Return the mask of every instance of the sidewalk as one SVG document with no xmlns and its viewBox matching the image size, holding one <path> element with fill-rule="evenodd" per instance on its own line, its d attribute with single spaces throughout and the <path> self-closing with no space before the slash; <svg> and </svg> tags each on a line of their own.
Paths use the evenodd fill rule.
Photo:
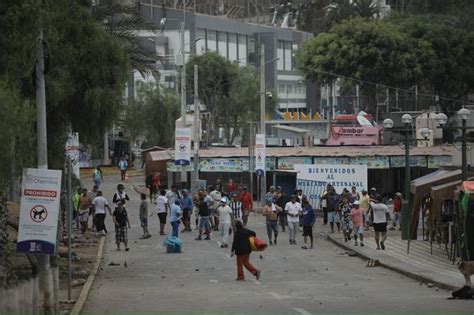
<svg viewBox="0 0 474 315">
<path fill-rule="evenodd" d="M 365 259 L 370 259 L 379 260 L 381 266 L 409 277 L 421 282 L 432 283 L 433 285 L 443 289 L 454 290 L 463 286 L 465 282 L 464 278 L 457 268 L 448 258 L 444 246 L 433 243 L 433 254 L 430 254 L 430 244 L 428 241 L 416 240 L 411 240 L 409 254 L 407 254 L 407 241 L 401 240 L 400 234 L 392 232 L 388 234 L 387 242 L 385 242 L 386 250 L 376 250 L 376 244 L 373 236 L 373 232 L 366 232 L 364 241 L 365 247 L 355 246 L 353 240 L 345 242 L 342 233 L 328 234 L 328 240 L 343 248 L 354 252 L 359 256 Z"/>
</svg>

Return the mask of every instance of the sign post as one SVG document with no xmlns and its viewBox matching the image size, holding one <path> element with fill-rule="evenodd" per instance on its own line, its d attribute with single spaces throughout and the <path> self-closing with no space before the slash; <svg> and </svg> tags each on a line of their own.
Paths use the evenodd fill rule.
<svg viewBox="0 0 474 315">
<path fill-rule="evenodd" d="M 56 248 L 57 233 L 61 187 L 61 176 L 62 172 L 59 170 L 35 169 L 23 169 L 22 191 L 17 249 L 18 252 L 25 252 L 33 254 L 54 255 Z"/>
<path fill-rule="evenodd" d="M 255 166 L 256 174 L 260 181 L 260 199 L 263 207 L 265 201 L 266 187 L 266 151 L 265 134 L 256 134 L 255 151 Z"/>
<path fill-rule="evenodd" d="M 191 128 L 181 128 L 177 127 L 175 135 L 175 165 L 185 166 L 190 165 L 191 157 Z"/>
</svg>

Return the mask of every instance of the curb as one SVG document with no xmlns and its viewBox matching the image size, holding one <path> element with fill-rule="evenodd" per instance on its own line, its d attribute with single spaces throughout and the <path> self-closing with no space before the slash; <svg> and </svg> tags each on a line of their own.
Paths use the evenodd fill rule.
<svg viewBox="0 0 474 315">
<path fill-rule="evenodd" d="M 459 289 L 459 288 L 448 284 L 437 281 L 428 277 L 423 276 L 400 268 L 389 265 L 384 263 L 379 259 L 379 266 L 392 271 L 413 279 L 420 282 L 427 283 L 431 283 L 435 286 L 441 289 L 452 291 Z M 327 235 L 327 239 L 336 245 L 348 251 L 354 252 L 360 258 L 367 260 L 372 259 L 376 259 L 370 257 L 365 254 L 358 251 L 353 248 L 334 240 L 331 236 Z"/>
<path fill-rule="evenodd" d="M 105 241 L 105 237 L 101 237 L 100 240 L 97 255 L 91 272 L 88 277 L 86 282 L 82 288 L 79 296 L 70 313 L 70 315 L 79 315 L 81 312 L 85 303 L 91 288 L 95 280 L 95 278 L 99 268 L 103 253 Z"/>
</svg>

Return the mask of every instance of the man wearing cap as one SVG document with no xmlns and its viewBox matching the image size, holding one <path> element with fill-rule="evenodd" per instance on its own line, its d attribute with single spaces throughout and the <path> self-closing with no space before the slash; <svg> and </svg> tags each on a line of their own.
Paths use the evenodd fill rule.
<svg viewBox="0 0 474 315">
<path fill-rule="evenodd" d="M 217 209 L 217 213 L 219 218 L 219 229 L 222 239 L 222 243 L 220 247 L 223 248 L 227 248 L 228 246 L 228 241 L 229 233 L 231 222 L 231 218 L 232 210 L 227 204 L 227 198 L 223 197 L 220 201 L 220 205 Z"/>
<path fill-rule="evenodd" d="M 244 226 L 246 226 L 248 221 L 248 217 L 253 208 L 253 201 L 252 194 L 247 191 L 247 187 L 245 186 L 244 185 L 243 190 L 243 191 L 241 195 L 242 208 L 243 212 L 242 215 L 242 219 Z"/>
<path fill-rule="evenodd" d="M 364 226 L 364 217 L 365 213 L 360 207 L 360 201 L 356 200 L 353 204 L 350 214 L 352 220 L 354 233 L 355 246 L 358 246 L 358 236 L 360 239 L 360 246 L 364 246 L 363 240 Z"/>
</svg>

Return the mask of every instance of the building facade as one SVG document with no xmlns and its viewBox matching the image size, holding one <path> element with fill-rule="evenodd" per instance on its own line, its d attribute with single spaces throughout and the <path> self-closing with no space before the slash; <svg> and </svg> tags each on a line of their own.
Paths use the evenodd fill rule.
<svg viewBox="0 0 474 315">
<path fill-rule="evenodd" d="M 201 55 L 209 51 L 213 51 L 230 61 L 236 62 L 242 66 L 260 66 L 260 47 L 264 44 L 265 54 L 265 67 L 266 89 L 277 94 L 278 100 L 278 110 L 283 111 L 291 111 L 314 112 L 319 109 L 316 103 L 314 84 L 304 82 L 302 76 L 296 71 L 295 58 L 295 52 L 302 43 L 311 38 L 312 34 L 293 30 L 250 23 L 213 16 L 198 14 L 188 11 L 182 11 L 161 7 L 146 1 L 136 3 L 139 11 L 142 16 L 156 25 L 160 30 L 155 33 L 140 32 L 143 39 L 155 45 L 157 53 L 168 61 L 160 66 L 160 83 L 171 89 L 176 89 L 179 75 L 177 71 L 179 63 L 175 57 L 180 54 L 180 25 L 183 21 L 185 25 L 185 62 L 192 54 Z M 136 73 L 133 81 L 147 81 L 151 78 L 143 78 Z M 129 89 L 128 93 L 133 93 L 133 89 Z"/>
</svg>

